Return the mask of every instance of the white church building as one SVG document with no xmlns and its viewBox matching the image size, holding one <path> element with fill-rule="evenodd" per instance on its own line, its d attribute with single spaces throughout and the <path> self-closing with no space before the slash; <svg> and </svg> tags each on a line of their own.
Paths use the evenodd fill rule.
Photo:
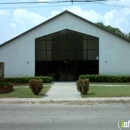
<svg viewBox="0 0 130 130">
<path fill-rule="evenodd" d="M 125 39 L 110 32 L 89 21 L 74 14 L 68 11 L 64 11 L 56 16 L 27 31 L 8 41 L 0 45 L 0 62 L 5 62 L 5 69 L 4 73 L 5 77 L 33 76 L 43 75 L 54 76 L 58 78 L 56 79 L 61 81 L 68 80 L 76 80 L 80 74 L 93 74 L 116 75 L 130 75 L 130 41 Z"/>
</svg>

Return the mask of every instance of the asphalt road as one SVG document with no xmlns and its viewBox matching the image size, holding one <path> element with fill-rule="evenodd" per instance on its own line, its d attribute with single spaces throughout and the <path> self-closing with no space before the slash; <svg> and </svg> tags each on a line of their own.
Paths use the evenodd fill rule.
<svg viewBox="0 0 130 130">
<path fill-rule="evenodd" d="M 118 125 L 118 121 L 123 119 L 126 121 L 130 120 L 130 104 L 125 104 L 121 103 L 119 104 L 104 104 L 84 105 L 80 105 L 54 104 L 6 104 L 4 105 L 0 104 L 0 130 L 119 130 Z"/>
</svg>

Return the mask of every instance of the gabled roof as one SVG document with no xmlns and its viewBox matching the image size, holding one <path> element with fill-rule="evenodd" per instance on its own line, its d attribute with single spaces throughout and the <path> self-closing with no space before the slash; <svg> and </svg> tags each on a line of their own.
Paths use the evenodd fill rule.
<svg viewBox="0 0 130 130">
<path fill-rule="evenodd" d="M 109 33 L 115 36 L 124 40 L 128 42 L 130 42 L 130 40 L 127 39 L 112 32 L 102 27 L 101 27 L 98 25 L 90 21 L 86 20 L 86 19 L 79 16 L 75 14 L 73 14 L 73 13 L 66 10 L 67 11 L 64 11 L 61 13 L 51 18 L 40 24 L 36 26 L 21 34 L 15 37 L 4 43 L 0 45 L 0 47 L 18 38 L 30 32 L 31 31 L 32 31 L 41 26 L 57 18 L 57 17 L 61 17 L 60 16 L 67 13 L 75 17 L 77 17 L 77 18 L 82 20 L 96 27 Z"/>
</svg>

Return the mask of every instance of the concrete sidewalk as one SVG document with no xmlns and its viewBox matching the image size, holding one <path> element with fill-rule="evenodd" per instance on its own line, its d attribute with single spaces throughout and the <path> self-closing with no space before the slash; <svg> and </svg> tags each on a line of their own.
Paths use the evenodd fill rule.
<svg viewBox="0 0 130 130">
<path fill-rule="evenodd" d="M 53 103 L 70 102 L 82 102 L 80 103 L 94 102 L 98 103 L 105 102 L 109 101 L 109 103 L 112 102 L 112 103 L 115 102 L 119 103 L 124 102 L 122 101 L 129 102 L 130 104 L 130 97 L 110 97 L 94 98 L 81 98 L 80 94 L 77 90 L 76 86 L 76 82 L 55 82 L 52 86 L 50 90 L 46 94 L 43 98 L 0 98 L 0 104 L 12 103 L 16 104 L 31 103 L 31 104 L 36 103 Z M 91 84 L 90 85 L 91 87 Z"/>
<path fill-rule="evenodd" d="M 77 99 L 77 100 L 81 98 L 80 94 L 77 90 L 76 86 L 76 82 L 55 82 L 52 86 L 51 88 L 46 94 L 43 98 L 45 100 L 53 100 L 57 99 L 61 100 L 76 99 Z"/>
</svg>

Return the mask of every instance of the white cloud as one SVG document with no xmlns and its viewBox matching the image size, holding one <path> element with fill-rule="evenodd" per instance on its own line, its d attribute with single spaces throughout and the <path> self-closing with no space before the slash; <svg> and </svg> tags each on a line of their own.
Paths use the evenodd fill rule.
<svg viewBox="0 0 130 130">
<path fill-rule="evenodd" d="M 126 33 L 130 32 L 130 9 L 124 8 L 122 8 L 119 10 L 114 9 L 114 10 L 107 12 L 103 15 L 100 14 L 93 10 L 84 10 L 77 6 L 73 6 L 65 9 L 70 11 L 86 19 L 95 23 L 98 22 L 102 22 L 106 25 L 110 25 L 116 28 L 120 28 L 120 30 Z"/>
<path fill-rule="evenodd" d="M 26 9 L 17 9 L 16 11 L 15 9 L 14 16 L 14 21 L 19 24 L 24 25 L 34 25 L 34 26 L 46 20 L 46 18 L 36 13 L 27 11 Z"/>
<path fill-rule="evenodd" d="M 10 23 L 10 26 L 14 28 L 17 28 L 17 25 L 13 23 Z"/>
<path fill-rule="evenodd" d="M 53 10 L 49 16 L 49 18 L 53 17 L 59 14 L 60 12 L 61 11 L 54 10 L 54 12 Z"/>
<path fill-rule="evenodd" d="M 130 28 L 129 30 L 130 24 L 130 10 L 128 9 L 122 9 L 120 10 L 113 10 L 109 12 L 107 12 L 104 16 L 104 20 L 103 20 L 105 25 L 110 25 L 114 27 L 120 28 L 122 31 L 127 33 L 130 32 Z"/>
<path fill-rule="evenodd" d="M 62 10 L 67 10 L 86 19 L 95 23 L 98 22 L 102 22 L 106 25 L 110 25 L 117 28 L 120 28 L 120 30 L 126 33 L 130 32 L 130 28 L 129 30 L 130 24 L 130 10 L 126 8 L 123 8 L 119 10 L 115 9 L 111 11 L 107 12 L 103 15 L 100 14 L 93 10 L 84 10 L 82 9 L 78 6 L 73 6 L 71 7 L 65 8 Z M 60 13 L 62 11 L 56 10 L 52 11 L 48 17 L 46 17 L 46 18 L 36 13 L 27 11 L 26 9 L 16 9 L 14 13 L 14 23 L 9 26 L 11 26 L 15 27 L 21 25 L 22 25 L 22 30 L 26 31 L 28 29 L 39 24 L 44 21 L 48 18 L 50 18 Z"/>
<path fill-rule="evenodd" d="M 0 10 L 0 17 L 8 16 L 9 14 L 8 10 Z"/>
<path fill-rule="evenodd" d="M 117 10 L 113 10 L 109 12 L 107 12 L 104 16 L 104 23 L 107 25 L 111 23 L 111 24 L 115 23 L 115 20 L 113 19 L 117 19 L 118 15 L 118 14 Z"/>
<path fill-rule="evenodd" d="M 93 10 L 88 10 L 90 11 L 84 10 L 83 11 L 80 7 L 76 6 L 72 6 L 72 7 L 67 8 L 67 10 L 82 17 L 88 20 L 93 22 L 97 22 L 102 20 L 102 16 L 98 13 Z"/>
</svg>

